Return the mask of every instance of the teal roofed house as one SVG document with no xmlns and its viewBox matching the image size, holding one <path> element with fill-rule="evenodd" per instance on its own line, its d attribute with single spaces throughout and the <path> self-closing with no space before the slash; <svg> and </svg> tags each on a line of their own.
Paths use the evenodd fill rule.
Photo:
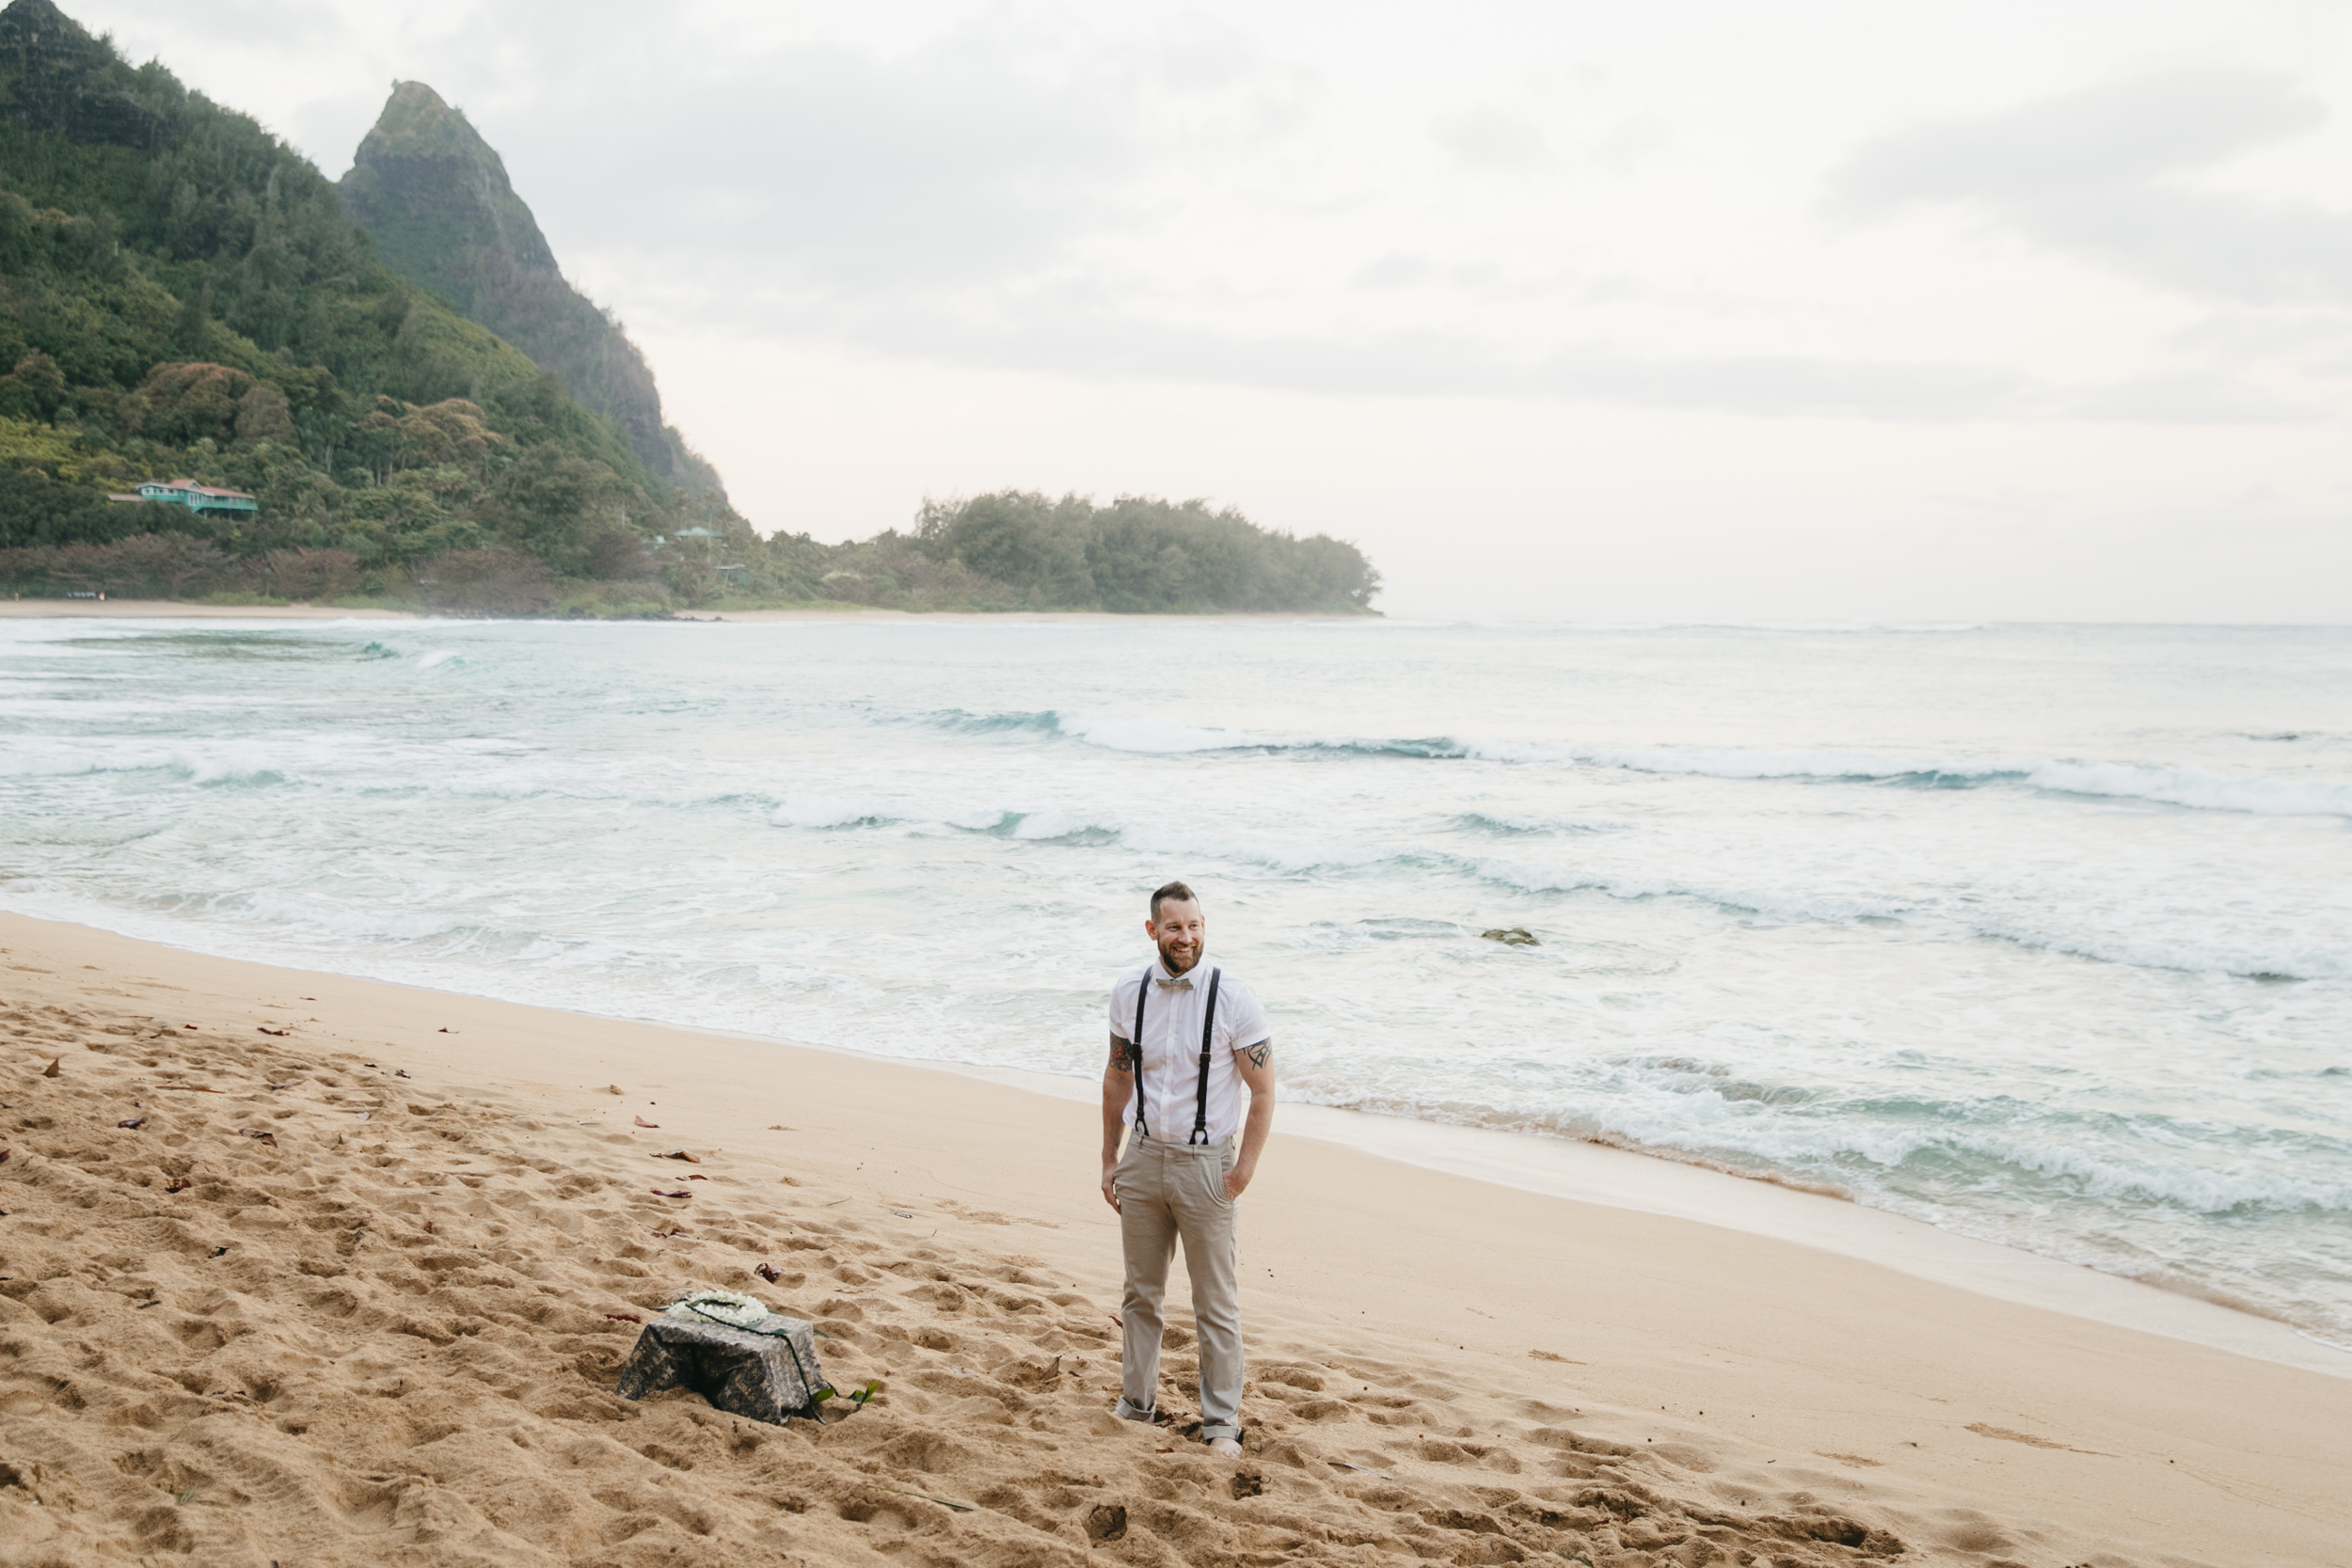
<svg viewBox="0 0 2352 1568">
<path fill-rule="evenodd" d="M 179 479 L 167 482 L 145 482 L 133 493 L 109 494 L 108 499 L 120 502 L 150 500 L 182 505 L 199 515 L 237 515 L 257 513 L 259 505 L 250 494 L 211 486 L 187 479 Z"/>
</svg>

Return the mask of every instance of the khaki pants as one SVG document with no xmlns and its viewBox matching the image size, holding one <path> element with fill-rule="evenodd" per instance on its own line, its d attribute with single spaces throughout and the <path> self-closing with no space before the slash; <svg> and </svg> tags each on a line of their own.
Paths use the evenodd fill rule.
<svg viewBox="0 0 2352 1568">
<path fill-rule="evenodd" d="M 1238 1417 L 1244 1372 L 1236 1267 L 1236 1206 L 1224 1196 L 1223 1179 L 1238 1155 L 1233 1144 L 1186 1147 L 1132 1133 L 1115 1174 L 1125 1264 L 1122 1313 L 1122 1393 L 1117 1413 L 1127 1419 L 1149 1420 L 1155 1412 L 1166 1283 L 1173 1248 L 1182 1239 L 1199 1336 L 1200 1392 L 1203 1439 L 1241 1436 Z"/>
</svg>

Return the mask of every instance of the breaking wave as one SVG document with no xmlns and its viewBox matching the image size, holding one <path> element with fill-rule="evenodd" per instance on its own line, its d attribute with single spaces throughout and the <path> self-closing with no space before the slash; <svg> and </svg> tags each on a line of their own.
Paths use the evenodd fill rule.
<svg viewBox="0 0 2352 1568">
<path fill-rule="evenodd" d="M 1634 747 L 1470 739 L 1448 736 L 1366 737 L 1274 734 L 1195 725 L 1166 717 L 1074 714 L 1040 710 L 986 715 L 954 712 L 932 716 L 939 726 L 973 735 L 1025 735 L 1060 738 L 1119 752 L 1152 754 L 1316 752 L 1442 761 L 1460 760 L 1556 765 L 1727 780 L 1843 783 L 1940 790 L 2014 784 L 2053 794 L 2138 800 L 2190 809 L 2255 815 L 2352 816 L 2352 782 L 2233 776 L 2190 768 L 2116 761 L 1909 757 L 1852 750 L 1655 746 Z"/>
</svg>

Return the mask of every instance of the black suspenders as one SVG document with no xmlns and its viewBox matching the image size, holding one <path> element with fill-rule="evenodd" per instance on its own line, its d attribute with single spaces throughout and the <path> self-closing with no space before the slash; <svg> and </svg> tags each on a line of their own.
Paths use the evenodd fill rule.
<svg viewBox="0 0 2352 1568">
<path fill-rule="evenodd" d="M 1215 1014 L 1222 969 L 1212 968 L 1207 992 L 1196 1098 L 1196 1119 L 1187 1145 L 1209 1143 L 1206 1119 L 1208 1088 L 1214 1038 Z M 1145 1083 L 1142 1045 L 1146 1001 L 1155 978 L 1149 965 L 1139 980 L 1133 1037 L 1129 1043 L 1129 1057 L 1135 1071 L 1136 1086 L 1136 1126 L 1146 1136 L 1150 1135 L 1145 1114 Z"/>
<path fill-rule="evenodd" d="M 1129 1043 L 1129 1056 L 1135 1072 L 1136 1090 L 1136 1127 L 1148 1137 L 1149 1132 L 1145 1117 L 1145 1084 L 1142 1047 L 1145 1004 L 1154 978 L 1148 964 L 1139 980 L 1134 1031 Z"/>
<path fill-rule="evenodd" d="M 1204 1022 L 1200 1057 L 1195 1123 L 1186 1143 L 1205 1145 L 1209 1142 L 1206 1118 L 1215 1013 L 1221 970 L 1212 969 L 1204 1011 Z"/>
</svg>

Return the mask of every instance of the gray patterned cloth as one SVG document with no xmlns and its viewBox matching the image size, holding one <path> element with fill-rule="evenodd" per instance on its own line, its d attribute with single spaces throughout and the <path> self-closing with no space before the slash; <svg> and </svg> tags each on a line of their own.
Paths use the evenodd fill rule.
<svg viewBox="0 0 2352 1568">
<path fill-rule="evenodd" d="M 780 1426 L 794 1416 L 819 1419 L 817 1394 L 833 1392 L 823 1378 L 814 1346 L 812 1323 L 771 1314 L 766 1332 L 753 1332 L 712 1322 L 683 1322 L 664 1316 L 646 1324 L 621 1372 L 615 1392 L 632 1401 L 680 1385 L 700 1394 L 715 1408 Z"/>
</svg>

